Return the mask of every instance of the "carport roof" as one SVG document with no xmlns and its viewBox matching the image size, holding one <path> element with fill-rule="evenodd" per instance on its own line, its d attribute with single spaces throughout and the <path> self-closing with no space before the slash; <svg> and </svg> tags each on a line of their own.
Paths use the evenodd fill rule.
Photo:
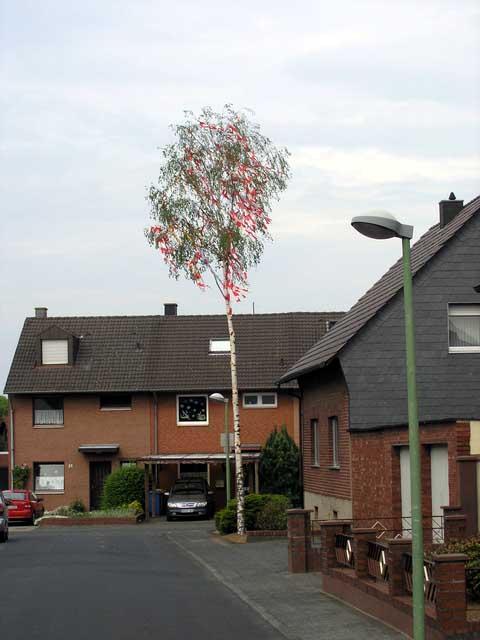
<svg viewBox="0 0 480 640">
<path fill-rule="evenodd" d="M 144 456 L 136 459 L 138 462 L 162 464 L 175 463 L 189 464 L 202 463 L 207 463 L 211 462 L 216 463 L 220 463 L 226 460 L 225 453 L 192 453 L 188 454 L 184 453 L 173 453 L 169 454 L 160 454 Z M 242 458 L 244 462 L 260 460 L 260 452 L 256 451 L 242 451 Z"/>
</svg>

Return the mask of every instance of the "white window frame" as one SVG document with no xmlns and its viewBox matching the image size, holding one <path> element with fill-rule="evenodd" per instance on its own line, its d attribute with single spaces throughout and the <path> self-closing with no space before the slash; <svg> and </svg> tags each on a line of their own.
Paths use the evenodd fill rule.
<svg viewBox="0 0 480 640">
<path fill-rule="evenodd" d="M 42 357 L 42 365 L 60 365 L 69 364 L 69 350 L 68 339 L 41 339 Z M 59 350 L 60 355 L 52 355 L 48 353 L 48 347 L 55 348 Z"/>
<path fill-rule="evenodd" d="M 246 392 L 242 394 L 242 404 L 243 408 L 248 409 L 269 409 L 278 407 L 278 396 L 276 392 Z M 266 395 L 272 395 L 275 399 L 273 404 L 263 404 L 262 397 Z M 257 396 L 257 404 L 245 404 L 245 396 Z"/>
<path fill-rule="evenodd" d="M 176 397 L 176 412 L 177 426 L 207 426 L 209 423 L 209 403 L 208 394 L 191 394 L 186 393 L 182 394 L 178 394 Z M 206 399 L 206 421 L 179 421 L 179 410 L 180 398 L 186 398 L 184 397 L 191 398 L 198 397 L 202 397 Z"/>
<path fill-rule="evenodd" d="M 39 495 L 44 494 L 65 494 L 65 462 L 56 461 L 54 462 L 33 462 L 33 480 L 34 492 Z M 38 489 L 36 485 L 37 485 L 36 465 L 63 465 L 63 476 L 62 489 Z"/>
<path fill-rule="evenodd" d="M 333 416 L 329 418 L 329 425 L 331 441 L 332 451 L 332 468 L 336 469 L 340 469 L 339 456 L 339 433 L 338 416 Z"/>
<path fill-rule="evenodd" d="M 448 333 L 449 353 L 480 353 L 480 345 L 476 346 L 450 346 L 450 317 L 461 316 L 471 316 L 480 317 L 480 304 L 452 303 L 448 305 Z"/>
<path fill-rule="evenodd" d="M 310 426 L 311 448 L 311 467 L 320 467 L 320 434 L 319 423 L 318 419 L 315 418 L 310 420 Z"/>
<path fill-rule="evenodd" d="M 219 355 L 228 354 L 231 352 L 231 346 L 229 338 L 219 338 L 217 339 L 210 339 L 209 344 L 209 353 L 212 354 L 221 354 Z"/>
</svg>

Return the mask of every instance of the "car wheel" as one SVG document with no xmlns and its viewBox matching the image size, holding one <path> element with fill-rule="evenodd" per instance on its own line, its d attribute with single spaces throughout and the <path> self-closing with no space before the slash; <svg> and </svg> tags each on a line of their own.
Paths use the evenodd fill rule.
<svg viewBox="0 0 480 640">
<path fill-rule="evenodd" d="M 5 543 L 7 541 L 8 537 L 8 536 L 5 531 L 2 531 L 0 534 L 0 543 Z"/>
<path fill-rule="evenodd" d="M 169 523 L 170 522 L 173 520 L 172 516 L 168 515 L 167 514 L 166 519 Z"/>
</svg>

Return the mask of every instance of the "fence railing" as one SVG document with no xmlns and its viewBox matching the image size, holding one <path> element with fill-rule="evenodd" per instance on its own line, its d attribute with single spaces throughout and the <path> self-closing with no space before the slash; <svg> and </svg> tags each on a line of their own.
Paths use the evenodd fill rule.
<svg viewBox="0 0 480 640">
<path fill-rule="evenodd" d="M 341 565 L 348 567 L 354 567 L 353 537 L 349 535 L 343 534 L 337 534 L 335 538 L 335 554 L 337 562 Z"/>
<path fill-rule="evenodd" d="M 389 581 L 389 569 L 387 561 L 387 548 L 382 544 L 370 541 L 368 543 L 367 560 L 368 574 L 377 580 L 381 580 L 385 582 Z"/>
<path fill-rule="evenodd" d="M 373 517 L 353 521 L 352 528 L 371 528 L 377 531 L 377 539 L 395 538 L 394 539 L 404 538 L 408 539 L 412 537 L 412 517 Z M 444 542 L 444 515 L 435 515 L 433 516 L 423 517 L 422 525 L 424 532 L 431 531 L 431 540 L 433 544 L 440 544 Z"/>
<path fill-rule="evenodd" d="M 433 580 L 433 563 L 427 560 L 424 560 L 424 592 L 426 601 L 432 604 L 436 603 L 437 588 Z M 412 566 L 413 566 L 411 554 L 404 554 L 404 580 L 405 590 L 409 593 L 413 592 Z"/>
</svg>

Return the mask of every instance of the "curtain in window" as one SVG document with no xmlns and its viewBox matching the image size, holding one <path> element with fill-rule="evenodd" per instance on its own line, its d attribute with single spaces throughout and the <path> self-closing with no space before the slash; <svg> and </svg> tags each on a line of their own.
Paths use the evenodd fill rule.
<svg viewBox="0 0 480 640">
<path fill-rule="evenodd" d="M 449 343 L 451 347 L 480 347 L 480 316 L 450 316 L 449 321 Z"/>
</svg>

